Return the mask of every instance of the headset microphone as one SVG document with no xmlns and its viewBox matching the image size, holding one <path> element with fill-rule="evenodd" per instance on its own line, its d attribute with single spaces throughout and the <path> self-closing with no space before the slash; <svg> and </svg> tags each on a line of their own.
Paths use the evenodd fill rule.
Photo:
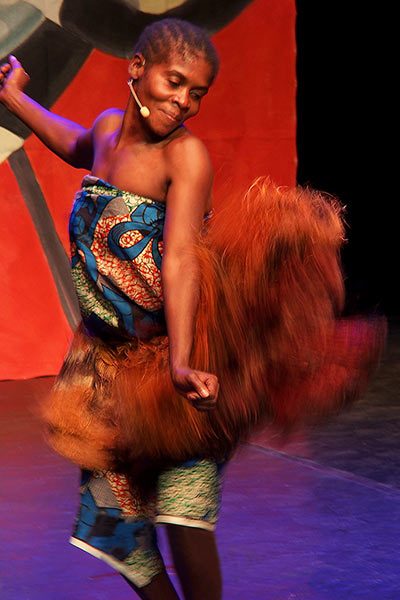
<svg viewBox="0 0 400 600">
<path fill-rule="evenodd" d="M 150 111 L 148 107 L 142 105 L 134 89 L 132 79 L 128 79 L 127 83 L 136 102 L 140 110 L 140 113 L 142 117 L 146 119 L 150 116 Z"/>
</svg>

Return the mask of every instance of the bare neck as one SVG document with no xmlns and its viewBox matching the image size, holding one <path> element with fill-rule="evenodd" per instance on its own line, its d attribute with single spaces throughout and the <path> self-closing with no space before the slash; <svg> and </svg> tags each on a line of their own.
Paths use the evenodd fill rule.
<svg viewBox="0 0 400 600">
<path fill-rule="evenodd" d="M 152 144 L 159 143 L 163 139 L 153 133 L 147 124 L 145 119 L 140 114 L 139 109 L 134 99 L 130 96 L 125 110 L 121 125 L 117 134 L 116 143 L 117 146 L 123 146 L 133 144 Z"/>
<path fill-rule="evenodd" d="M 121 125 L 116 136 L 116 147 L 120 147 L 133 144 L 138 145 L 157 145 L 161 146 L 166 145 L 175 138 L 188 133 L 188 131 L 183 124 L 165 137 L 161 137 L 153 132 L 149 126 L 147 120 L 140 115 L 139 109 L 134 99 L 130 95 L 122 120 Z"/>
</svg>

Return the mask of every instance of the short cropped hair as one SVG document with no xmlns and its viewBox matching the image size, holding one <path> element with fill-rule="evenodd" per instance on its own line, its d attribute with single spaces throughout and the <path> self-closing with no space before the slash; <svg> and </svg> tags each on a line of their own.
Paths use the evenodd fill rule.
<svg viewBox="0 0 400 600">
<path fill-rule="evenodd" d="M 156 21 L 145 27 L 136 43 L 134 50 L 134 54 L 141 53 L 145 59 L 150 64 L 157 64 L 168 61 L 171 55 L 176 53 L 183 58 L 196 57 L 203 54 L 205 60 L 209 63 L 212 69 L 212 82 L 215 78 L 219 68 L 219 60 L 218 55 L 214 46 L 205 30 L 185 20 L 168 18 L 162 20 Z"/>
</svg>

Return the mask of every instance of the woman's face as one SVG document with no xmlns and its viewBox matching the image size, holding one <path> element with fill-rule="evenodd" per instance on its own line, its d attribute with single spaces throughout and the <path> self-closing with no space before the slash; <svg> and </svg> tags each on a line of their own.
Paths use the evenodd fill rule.
<svg viewBox="0 0 400 600">
<path fill-rule="evenodd" d="M 174 53 L 167 62 L 146 66 L 142 76 L 135 83 L 135 88 L 141 103 L 149 108 L 150 115 L 146 122 L 158 136 L 164 137 L 170 133 L 191 117 L 198 113 L 202 99 L 208 90 L 212 79 L 212 68 L 202 56 L 185 59 Z"/>
</svg>

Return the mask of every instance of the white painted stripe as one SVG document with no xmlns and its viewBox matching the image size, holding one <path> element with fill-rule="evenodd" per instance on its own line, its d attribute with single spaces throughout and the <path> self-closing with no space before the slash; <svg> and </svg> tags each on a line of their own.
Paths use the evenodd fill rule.
<svg viewBox="0 0 400 600">
<path fill-rule="evenodd" d="M 59 13 L 60 7 L 63 1 L 64 0 L 45 0 L 45 2 L 42 0 L 27 0 L 29 4 L 33 5 L 37 8 L 43 13 L 45 17 L 59 25 L 61 25 L 59 17 Z"/>
<path fill-rule="evenodd" d="M 168 10 L 175 8 L 184 4 L 184 0 L 130 0 L 133 5 L 143 12 L 153 14 L 162 14 Z"/>
<path fill-rule="evenodd" d="M 7 159 L 12 153 L 22 147 L 24 143 L 24 139 L 18 136 L 7 129 L 0 126 L 0 163 Z"/>
</svg>

